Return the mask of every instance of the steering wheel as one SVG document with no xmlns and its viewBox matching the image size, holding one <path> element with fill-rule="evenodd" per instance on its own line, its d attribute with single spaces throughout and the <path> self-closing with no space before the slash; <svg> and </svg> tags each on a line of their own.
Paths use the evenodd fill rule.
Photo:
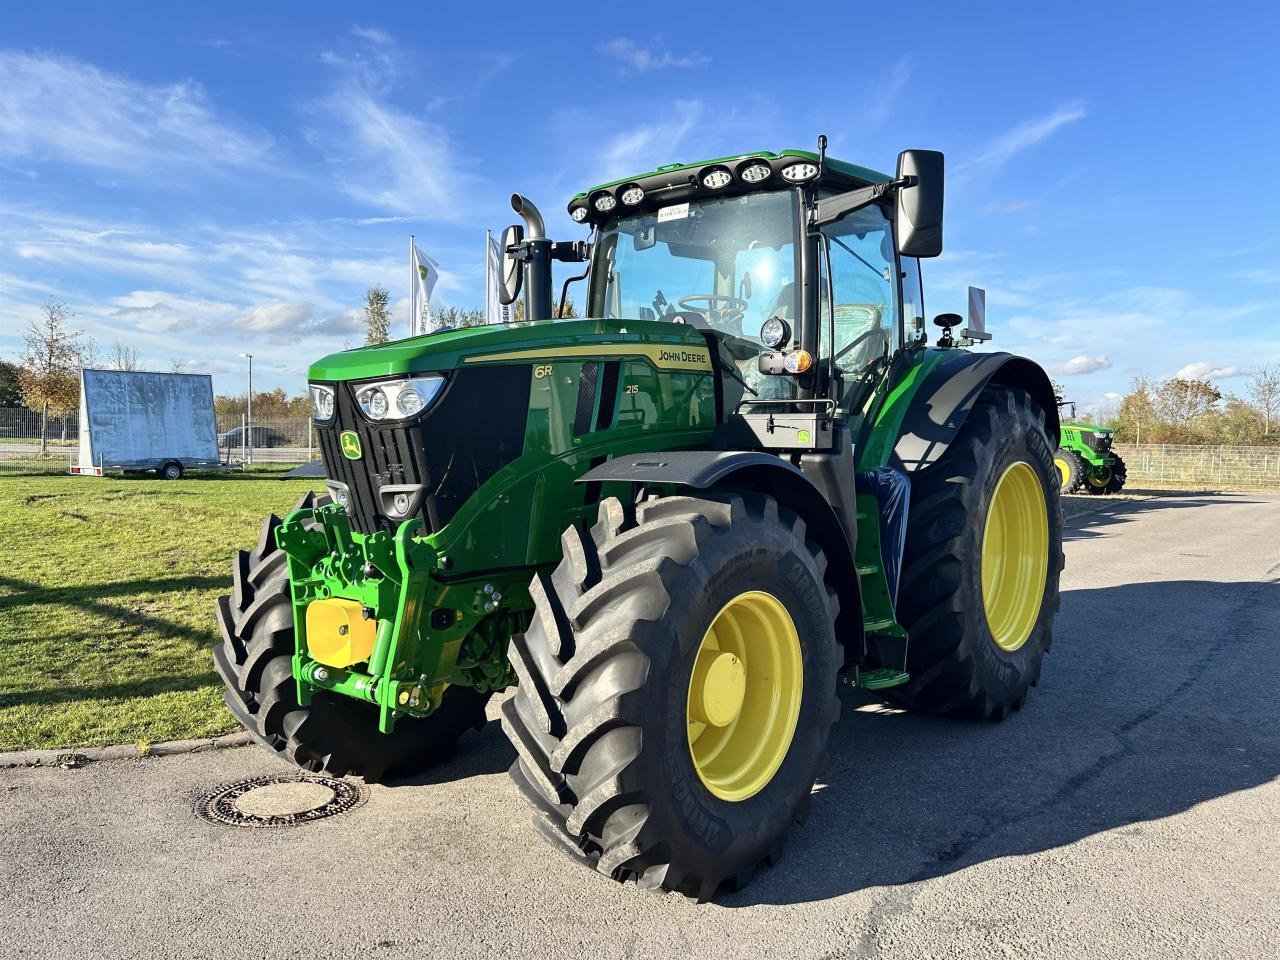
<svg viewBox="0 0 1280 960">
<path fill-rule="evenodd" d="M 711 293 L 685 296 L 679 298 L 677 302 L 680 307 L 706 314 L 709 323 L 718 326 L 739 326 L 750 304 L 738 297 Z"/>
</svg>

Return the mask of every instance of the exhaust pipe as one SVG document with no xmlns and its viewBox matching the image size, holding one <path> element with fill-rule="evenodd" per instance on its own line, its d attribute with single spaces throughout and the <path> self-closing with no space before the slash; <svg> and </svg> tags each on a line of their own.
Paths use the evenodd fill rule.
<svg viewBox="0 0 1280 960">
<path fill-rule="evenodd" d="M 521 216 L 525 224 L 525 240 L 539 240 L 546 239 L 545 225 L 542 216 L 535 205 L 525 197 L 517 193 L 512 195 L 511 204 L 514 211 Z"/>
<path fill-rule="evenodd" d="M 526 262 L 525 315 L 527 320 L 543 320 L 553 318 L 552 299 L 551 241 L 547 239 L 544 220 L 537 208 L 531 201 L 519 194 L 513 194 L 511 198 L 512 209 L 523 219 L 525 227 L 524 241 L 528 250 L 528 258 Z"/>
</svg>

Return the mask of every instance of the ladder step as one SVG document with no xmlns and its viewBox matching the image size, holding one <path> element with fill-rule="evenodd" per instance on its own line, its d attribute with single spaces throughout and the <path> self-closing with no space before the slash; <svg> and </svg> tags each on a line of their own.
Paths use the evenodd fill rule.
<svg viewBox="0 0 1280 960">
<path fill-rule="evenodd" d="M 887 668 L 881 668 L 860 672 L 858 682 L 861 687 L 874 690 L 897 686 L 907 683 L 910 679 L 909 674 Z"/>
<path fill-rule="evenodd" d="M 861 576 L 868 576 L 880 572 L 881 567 L 875 562 L 856 566 L 857 573 Z"/>
</svg>

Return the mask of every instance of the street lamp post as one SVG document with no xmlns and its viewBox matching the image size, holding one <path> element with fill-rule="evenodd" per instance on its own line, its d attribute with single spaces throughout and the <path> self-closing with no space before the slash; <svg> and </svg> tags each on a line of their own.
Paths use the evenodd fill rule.
<svg viewBox="0 0 1280 960">
<path fill-rule="evenodd" d="M 245 444 L 245 465 L 251 465 L 253 449 L 252 436 L 253 423 L 252 406 L 253 389 L 252 382 L 252 363 L 253 357 L 251 353 L 241 352 L 240 356 L 247 359 L 248 377 L 247 410 L 247 420 Z"/>
</svg>

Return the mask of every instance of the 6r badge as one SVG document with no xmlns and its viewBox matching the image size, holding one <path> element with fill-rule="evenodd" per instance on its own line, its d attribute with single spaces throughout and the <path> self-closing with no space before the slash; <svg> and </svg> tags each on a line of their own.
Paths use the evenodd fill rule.
<svg viewBox="0 0 1280 960">
<path fill-rule="evenodd" d="M 357 460 L 361 458 L 362 454 L 362 449 L 360 440 L 357 434 L 353 431 L 343 431 L 340 435 L 340 443 L 343 454 L 350 460 Z"/>
</svg>

